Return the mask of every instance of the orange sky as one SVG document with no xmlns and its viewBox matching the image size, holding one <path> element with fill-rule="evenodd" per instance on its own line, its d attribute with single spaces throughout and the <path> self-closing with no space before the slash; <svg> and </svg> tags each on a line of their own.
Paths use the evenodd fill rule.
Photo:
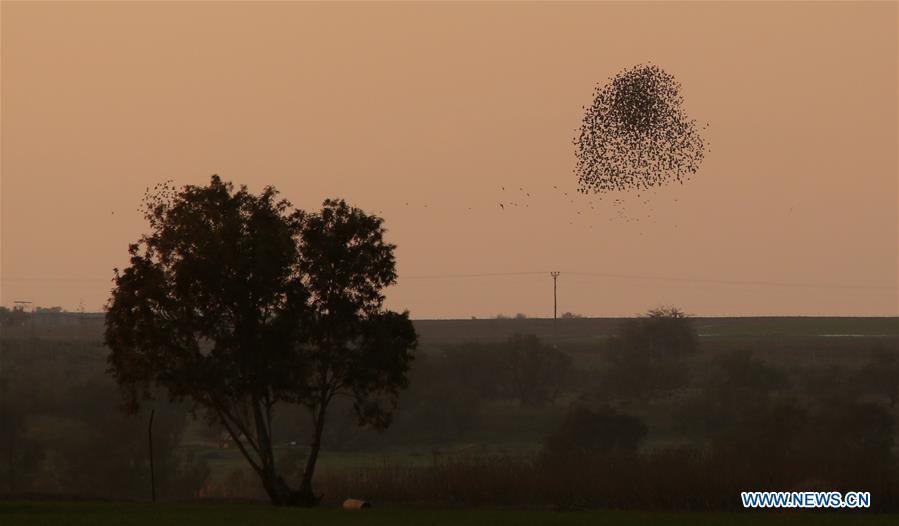
<svg viewBox="0 0 899 526">
<path fill-rule="evenodd" d="M 176 184 L 205 183 L 213 173 L 256 190 L 272 183 L 298 207 L 313 208 L 330 195 L 385 216 L 389 240 L 396 243 L 400 283 L 386 292 L 391 309 L 409 308 L 414 318 L 485 317 L 499 313 L 552 316 L 552 279 L 546 274 L 452 278 L 422 276 L 559 271 L 559 309 L 590 315 L 630 315 L 660 304 L 675 304 L 696 315 L 897 315 L 897 3 L 667 3 L 317 4 L 295 3 L 3 3 L 2 8 L 2 238 L 0 242 L 0 304 L 29 299 L 39 304 L 98 310 L 108 296 L 113 267 L 126 263 L 126 247 L 148 228 L 136 209 L 146 187 L 171 178 Z M 631 65 L 650 61 L 682 82 L 687 113 L 710 126 L 706 134 L 712 150 L 689 184 L 636 195 L 570 200 L 575 187 L 573 138 L 596 84 Z M 690 278 L 686 280 L 631 279 L 623 276 Z M 499 201 L 529 204 L 499 209 Z M 619 212 L 641 221 L 625 222 Z"/>
</svg>

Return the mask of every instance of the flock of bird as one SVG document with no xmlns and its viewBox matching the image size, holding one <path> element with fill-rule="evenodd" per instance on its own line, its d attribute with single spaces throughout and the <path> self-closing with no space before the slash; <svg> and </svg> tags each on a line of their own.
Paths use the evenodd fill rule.
<svg viewBox="0 0 899 526">
<path fill-rule="evenodd" d="M 612 191 L 638 191 L 660 186 L 676 181 L 682 184 L 692 174 L 696 173 L 703 160 L 707 148 L 696 122 L 688 118 L 682 106 L 681 85 L 668 73 L 652 64 L 635 66 L 621 71 L 606 84 L 596 88 L 592 105 L 586 108 L 579 136 L 575 139 L 577 162 L 575 170 L 580 191 L 602 193 Z"/>
<path fill-rule="evenodd" d="M 657 222 L 648 198 L 641 198 L 641 194 L 672 182 L 683 183 L 690 175 L 696 173 L 707 151 L 707 145 L 695 121 L 688 118 L 682 107 L 683 98 L 680 93 L 680 85 L 673 76 L 656 66 L 641 64 L 621 71 L 604 85 L 597 86 L 592 105 L 586 108 L 580 133 L 575 140 L 577 162 L 575 170 L 578 186 L 570 193 L 553 184 L 552 189 L 570 204 L 575 216 L 583 216 L 597 210 L 604 194 L 616 191 L 628 199 L 616 198 L 608 201 L 614 210 L 614 217 L 626 223 Z M 530 208 L 534 202 L 532 191 L 523 186 L 511 187 L 501 186 L 502 199 L 496 203 L 502 212 L 522 208 Z M 630 214 L 632 202 L 648 210 L 644 216 Z"/>
</svg>

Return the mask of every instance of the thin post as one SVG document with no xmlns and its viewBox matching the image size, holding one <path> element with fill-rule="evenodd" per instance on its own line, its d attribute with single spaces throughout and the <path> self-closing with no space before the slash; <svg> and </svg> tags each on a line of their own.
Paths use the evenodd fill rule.
<svg viewBox="0 0 899 526">
<path fill-rule="evenodd" d="M 557 321 L 557 279 L 560 274 L 560 272 L 556 271 L 550 273 L 553 278 L 553 286 L 554 306 L 553 315 L 554 345 L 558 346 L 557 345 L 558 340 Z"/>
<path fill-rule="evenodd" d="M 148 428 L 148 438 L 149 456 L 150 464 L 151 486 L 151 494 L 152 502 L 156 503 L 155 475 L 152 436 L 152 428 L 155 412 L 155 408 L 151 410 Z"/>
</svg>

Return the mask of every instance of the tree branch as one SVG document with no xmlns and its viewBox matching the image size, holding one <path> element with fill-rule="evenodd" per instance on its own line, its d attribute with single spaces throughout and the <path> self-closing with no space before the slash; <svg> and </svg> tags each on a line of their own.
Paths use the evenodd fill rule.
<svg viewBox="0 0 899 526">
<path fill-rule="evenodd" d="M 248 462 L 257 474 L 262 474 L 263 471 L 245 448 L 238 436 L 228 423 L 228 421 L 222 411 L 217 408 L 215 410 L 218 415 L 220 420 L 225 428 Z"/>
</svg>

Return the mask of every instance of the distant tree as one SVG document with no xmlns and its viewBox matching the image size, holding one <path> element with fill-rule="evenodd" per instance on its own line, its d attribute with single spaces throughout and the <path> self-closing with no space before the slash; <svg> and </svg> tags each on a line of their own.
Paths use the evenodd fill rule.
<svg viewBox="0 0 899 526">
<path fill-rule="evenodd" d="M 524 320 L 528 318 L 528 317 L 526 314 L 522 313 L 517 313 L 514 318 L 517 320 Z"/>
<path fill-rule="evenodd" d="M 617 396 L 625 398 L 644 398 L 660 391 L 670 390 L 682 384 L 686 373 L 682 359 L 696 352 L 699 347 L 699 338 L 690 318 L 681 311 L 672 307 L 663 307 L 650 310 L 640 317 L 627 320 L 620 325 L 608 342 L 608 365 L 603 378 L 603 389 Z"/>
<path fill-rule="evenodd" d="M 28 319 L 30 315 L 22 306 L 16 305 L 12 309 L 0 306 L 0 327 L 10 327 L 23 325 Z"/>
<path fill-rule="evenodd" d="M 15 369 L 10 370 L 8 367 L 0 372 L 0 460 L 0 482 L 9 496 L 29 489 L 30 479 L 37 466 L 42 462 L 45 452 L 41 443 L 28 433 L 29 421 L 34 418 L 35 406 L 40 403 L 35 398 L 36 392 L 28 388 L 40 379 L 34 375 L 29 375 Z"/>
<path fill-rule="evenodd" d="M 881 346 L 874 349 L 872 353 L 872 360 L 861 369 L 858 374 L 858 385 L 864 386 L 865 391 L 876 396 L 881 396 L 887 400 L 890 408 L 895 407 L 899 398 L 899 349 L 888 349 Z"/>
<path fill-rule="evenodd" d="M 524 406 L 541 406 L 554 401 L 560 393 L 572 368 L 573 361 L 569 355 L 544 343 L 535 335 L 514 334 L 506 343 L 507 358 L 509 366 L 512 391 Z"/>
<path fill-rule="evenodd" d="M 108 361 L 132 411 L 151 395 L 153 385 L 164 388 L 173 399 L 186 399 L 225 429 L 261 481 L 274 505 L 316 505 L 320 498 L 313 494 L 311 483 L 329 403 L 338 393 L 351 395 L 360 422 L 385 427 L 399 389 L 405 386 L 405 374 L 416 337 L 407 315 L 382 310 L 380 289 L 396 280 L 391 245 L 383 243 L 381 221 L 339 201 L 326 201 L 321 213 L 309 214 L 295 210 L 270 186 L 257 196 L 214 177 L 208 186 L 187 186 L 178 192 L 168 188 L 151 196 L 144 211 L 152 230 L 129 248 L 130 266 L 115 275 L 115 287 L 107 306 L 105 342 L 111 350 Z M 272 444 L 272 420 L 278 403 L 300 403 L 310 410 L 314 424 L 312 447 L 299 491 L 290 488 L 276 467 Z"/>
<path fill-rule="evenodd" d="M 711 364 L 711 371 L 703 387 L 708 399 L 727 408 L 728 412 L 739 410 L 739 404 L 761 403 L 789 385 L 788 377 L 783 371 L 756 358 L 750 350 L 738 350 L 716 357 Z"/>
<path fill-rule="evenodd" d="M 617 340 L 631 352 L 635 352 L 651 356 L 685 356 L 693 353 L 698 350 L 699 344 L 698 335 L 689 316 L 674 307 L 660 307 L 651 309 L 641 316 L 624 322 L 616 335 Z"/>
<path fill-rule="evenodd" d="M 561 315 L 561 318 L 566 319 L 579 319 L 584 317 L 583 315 L 570 312 L 566 312 Z"/>
<path fill-rule="evenodd" d="M 420 440 L 444 440 L 447 436 L 462 440 L 479 421 L 484 403 L 487 398 L 483 390 L 496 385 L 496 382 L 486 384 L 481 382 L 485 372 L 476 367 L 472 369 L 465 366 L 471 362 L 472 354 L 462 351 L 454 351 L 441 354 L 433 354 L 425 355 L 412 372 L 409 403 L 404 405 L 405 420 L 396 431 L 402 431 L 404 437 L 412 436 Z"/>
<path fill-rule="evenodd" d="M 471 342 L 448 346 L 440 352 L 429 353 L 421 358 L 413 371 L 409 396 L 410 404 L 405 405 L 405 434 L 420 434 L 422 439 L 431 440 L 449 436 L 461 439 L 476 426 L 481 416 L 481 411 L 486 401 L 508 398 L 511 394 L 510 389 L 508 360 L 499 344 Z"/>
<path fill-rule="evenodd" d="M 778 403 L 787 393 L 790 383 L 788 376 L 781 370 L 755 357 L 750 350 L 739 350 L 723 353 L 710 361 L 699 385 L 701 391 L 680 409 L 680 427 L 687 429 L 699 429 L 707 436 L 714 438 L 724 436 L 726 440 L 731 440 L 731 435 L 747 434 L 744 430 L 752 426 L 745 423 L 750 420 L 767 418 L 774 414 L 772 406 L 782 413 L 787 413 L 788 405 Z"/>
<path fill-rule="evenodd" d="M 502 352 L 506 350 L 505 344 L 499 343 L 470 342 L 447 347 L 440 353 L 435 353 L 429 368 L 433 376 L 426 382 L 448 382 L 447 388 L 466 388 L 476 393 L 478 397 L 487 400 L 495 400 L 505 398 L 509 393 L 509 364 L 508 357 Z M 445 377 L 445 380 L 436 378 L 438 376 Z"/>
</svg>

